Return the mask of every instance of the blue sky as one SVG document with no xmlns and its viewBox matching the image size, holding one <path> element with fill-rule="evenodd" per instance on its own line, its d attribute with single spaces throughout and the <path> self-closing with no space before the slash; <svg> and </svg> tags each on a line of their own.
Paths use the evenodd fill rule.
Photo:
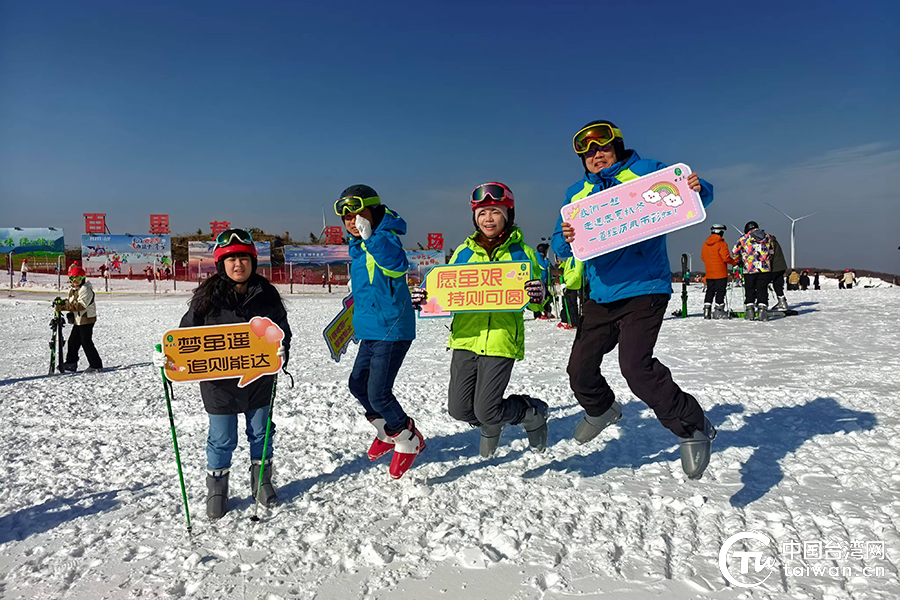
<svg viewBox="0 0 900 600">
<path fill-rule="evenodd" d="M 83 212 L 106 212 L 113 233 L 146 233 L 150 213 L 169 213 L 174 233 L 188 233 L 219 219 L 303 238 L 321 228 L 323 205 L 336 225 L 330 206 L 346 185 L 368 183 L 409 222 L 408 247 L 437 230 L 454 246 L 472 229 L 468 193 L 481 181 L 502 180 L 517 193 L 517 220 L 530 244 L 550 235 L 566 188 L 583 176 L 580 162 L 571 149 L 571 136 L 587 121 L 606 117 L 621 126 L 628 147 L 664 163 L 685 162 L 716 186 L 707 221 L 741 225 L 752 218 L 789 245 L 789 221 L 761 202 L 768 201 L 795 216 L 822 211 L 797 226 L 798 265 L 900 272 L 898 189 L 900 185 L 900 44 L 896 31 L 900 8 L 892 2 L 802 2 L 756 3 L 690 2 L 341 3 L 335 7 L 295 2 L 0 1 L 0 226 L 64 226 L 71 245 L 83 231 Z M 673 269 L 681 252 L 698 254 L 709 227 L 702 224 L 668 237 Z"/>
</svg>

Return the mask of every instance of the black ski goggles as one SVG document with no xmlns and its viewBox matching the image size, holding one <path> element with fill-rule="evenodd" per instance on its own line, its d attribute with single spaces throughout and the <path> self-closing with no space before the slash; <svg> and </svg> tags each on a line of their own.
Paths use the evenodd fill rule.
<svg viewBox="0 0 900 600">
<path fill-rule="evenodd" d="M 334 208 L 336 215 L 341 216 L 348 214 L 353 214 L 361 212 L 366 207 L 380 204 L 380 198 L 376 196 L 368 198 L 363 198 L 355 196 L 341 198 L 335 203 Z"/>
<path fill-rule="evenodd" d="M 248 245 L 253 243 L 252 236 L 247 231 L 240 229 L 228 229 L 218 234 L 216 238 L 216 246 L 228 246 L 236 242 L 242 244 Z"/>
</svg>

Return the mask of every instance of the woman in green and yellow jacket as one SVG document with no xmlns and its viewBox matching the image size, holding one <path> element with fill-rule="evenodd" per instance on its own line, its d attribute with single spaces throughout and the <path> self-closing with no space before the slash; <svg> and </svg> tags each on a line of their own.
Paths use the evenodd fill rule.
<svg viewBox="0 0 900 600">
<path fill-rule="evenodd" d="M 453 318 L 448 346 L 453 349 L 448 399 L 448 407 L 451 417 L 482 429 L 480 452 L 484 458 L 492 456 L 498 445 L 501 432 L 507 424 L 522 425 L 526 431 L 532 448 L 540 452 L 546 447 L 548 404 L 538 399 L 518 394 L 504 397 L 515 361 L 524 359 L 524 323 L 522 311 L 510 312 L 489 312 L 457 313 Z M 514 197 L 512 191 L 502 183 L 493 182 L 480 185 L 472 192 L 471 201 L 476 231 L 459 246 L 451 258 L 450 264 L 514 261 L 530 261 L 533 279 L 525 283 L 532 310 L 538 310 L 546 299 L 546 290 L 540 278 L 541 269 L 535 252 L 524 243 L 521 230 L 514 225 Z M 417 288 L 413 293 L 413 304 L 418 305 L 425 301 L 425 289 Z"/>
</svg>

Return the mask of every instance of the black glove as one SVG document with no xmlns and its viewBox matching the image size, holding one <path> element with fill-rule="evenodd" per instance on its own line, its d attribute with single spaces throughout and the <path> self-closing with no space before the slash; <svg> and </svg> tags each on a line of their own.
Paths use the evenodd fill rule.
<svg viewBox="0 0 900 600">
<path fill-rule="evenodd" d="M 526 282 L 525 286 L 525 290 L 528 295 L 531 302 L 535 304 L 543 304 L 546 299 L 546 288 L 541 280 L 537 279 L 538 280 L 531 280 Z"/>
<path fill-rule="evenodd" d="M 410 292 L 412 303 L 414 309 L 419 310 L 421 305 L 426 302 L 427 298 L 427 292 L 425 288 L 416 287 Z"/>
</svg>

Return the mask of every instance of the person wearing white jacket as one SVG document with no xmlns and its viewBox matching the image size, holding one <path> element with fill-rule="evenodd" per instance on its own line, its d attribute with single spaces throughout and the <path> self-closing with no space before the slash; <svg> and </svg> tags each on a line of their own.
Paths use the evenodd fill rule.
<svg viewBox="0 0 900 600">
<path fill-rule="evenodd" d="M 86 279 L 84 270 L 77 262 L 70 267 L 68 275 L 71 286 L 66 299 L 55 299 L 54 304 L 57 309 L 71 312 L 69 319 L 73 326 L 73 330 L 69 338 L 65 362 L 59 365 L 60 372 L 76 372 L 79 355 L 79 349 L 83 347 L 89 366 L 84 372 L 89 373 L 99 372 L 103 370 L 102 361 L 93 343 L 92 337 L 93 327 L 97 320 L 95 297 L 91 284 Z"/>
</svg>

